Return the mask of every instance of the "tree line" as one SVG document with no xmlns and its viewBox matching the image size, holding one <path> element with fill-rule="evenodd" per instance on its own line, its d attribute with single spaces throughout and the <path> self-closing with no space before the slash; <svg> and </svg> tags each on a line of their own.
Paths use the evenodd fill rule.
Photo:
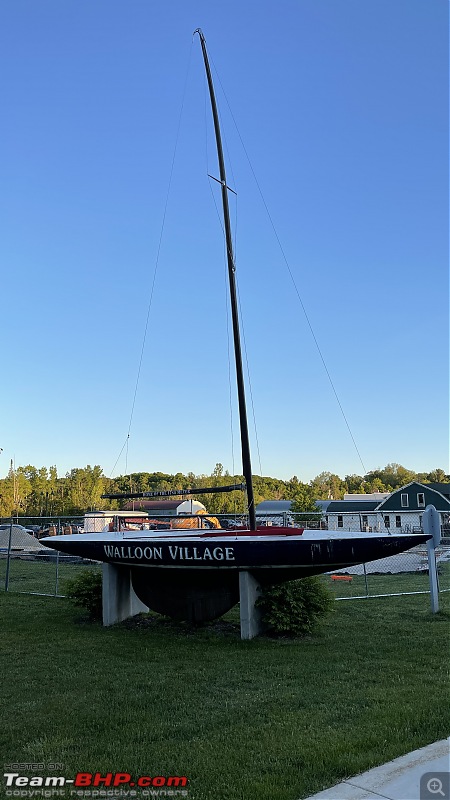
<svg viewBox="0 0 450 800">
<path fill-rule="evenodd" d="M 176 490 L 224 485 L 243 482 L 243 475 L 232 476 L 218 463 L 210 475 L 175 474 L 139 472 L 113 478 L 106 477 L 100 465 L 72 469 L 63 476 L 58 476 L 56 467 L 10 466 L 7 477 L 0 480 L 0 518 L 15 515 L 34 517 L 69 516 L 81 515 L 90 510 L 107 509 L 117 509 L 121 507 L 120 501 L 102 500 L 101 495 L 105 493 Z M 284 499 L 294 501 L 296 510 L 309 511 L 314 509 L 314 501 L 318 499 L 342 499 L 345 493 L 366 493 L 392 491 L 414 480 L 424 483 L 437 482 L 450 482 L 450 476 L 441 469 L 435 469 L 427 473 L 418 473 L 392 462 L 381 469 L 372 470 L 365 475 L 348 475 L 343 478 L 330 472 L 322 472 L 308 483 L 303 483 L 295 476 L 286 481 L 272 477 L 254 476 L 254 492 L 256 504 L 264 500 L 279 500 Z M 240 490 L 228 493 L 195 495 L 211 513 L 240 513 L 246 511 L 246 494 Z"/>
</svg>

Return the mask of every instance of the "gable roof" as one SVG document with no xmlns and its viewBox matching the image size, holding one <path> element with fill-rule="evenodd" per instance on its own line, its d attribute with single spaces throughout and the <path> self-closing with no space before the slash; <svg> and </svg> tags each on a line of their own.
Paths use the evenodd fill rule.
<svg viewBox="0 0 450 800">
<path fill-rule="evenodd" d="M 434 489 L 428 484 L 421 484 L 415 480 L 395 491 L 387 498 L 379 504 L 378 511 L 415 511 L 424 510 L 426 506 L 431 504 L 435 506 L 438 511 L 450 511 L 450 499 Z M 425 505 L 419 506 L 417 494 L 424 494 Z M 402 506 L 401 501 L 401 495 L 408 495 L 408 506 Z"/>
</svg>

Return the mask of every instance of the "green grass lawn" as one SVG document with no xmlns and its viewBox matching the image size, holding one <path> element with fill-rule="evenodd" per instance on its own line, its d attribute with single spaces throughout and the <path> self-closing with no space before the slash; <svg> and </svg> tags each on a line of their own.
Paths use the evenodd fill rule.
<svg viewBox="0 0 450 800">
<path fill-rule="evenodd" d="M 261 638 L 248 642 L 240 642 L 236 610 L 218 623 L 197 630 L 156 617 L 106 628 L 87 622 L 67 600 L 0 592 L 2 696 L 2 722 L 0 746 L 4 762 L 63 762 L 64 768 L 58 773 L 72 778 L 77 771 L 126 771 L 136 775 L 188 775 L 191 800 L 296 800 L 448 734 L 448 660 L 450 596 L 441 594 L 442 613 L 430 615 L 428 595 L 337 603 L 318 633 L 304 640 L 273 640 Z"/>
</svg>

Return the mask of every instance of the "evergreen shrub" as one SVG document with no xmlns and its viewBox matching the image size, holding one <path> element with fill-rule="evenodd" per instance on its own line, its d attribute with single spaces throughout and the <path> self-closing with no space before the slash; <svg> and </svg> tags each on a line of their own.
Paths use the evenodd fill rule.
<svg viewBox="0 0 450 800">
<path fill-rule="evenodd" d="M 102 619 L 102 571 L 98 569 L 89 569 L 81 572 L 75 577 L 67 581 L 65 585 L 65 594 L 72 600 L 74 604 L 87 610 L 92 619 Z"/>
<path fill-rule="evenodd" d="M 332 609 L 334 598 L 324 583 L 316 576 L 312 576 L 287 582 L 280 585 L 273 585 L 263 588 L 262 593 L 255 604 L 261 610 L 263 622 L 266 626 L 269 634 L 297 636 L 304 636 L 312 632 L 320 619 Z"/>
</svg>

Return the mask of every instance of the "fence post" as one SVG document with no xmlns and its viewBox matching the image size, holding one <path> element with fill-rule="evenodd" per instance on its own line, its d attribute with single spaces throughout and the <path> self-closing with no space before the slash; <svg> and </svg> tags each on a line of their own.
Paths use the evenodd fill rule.
<svg viewBox="0 0 450 800">
<path fill-rule="evenodd" d="M 58 592 L 59 572 L 59 559 L 60 553 L 57 549 L 56 553 L 56 557 L 55 576 L 55 597 L 57 596 Z"/>
<path fill-rule="evenodd" d="M 369 597 L 368 579 L 367 578 L 366 564 L 364 562 L 363 564 L 364 576 L 365 586 L 366 598 Z"/>
<path fill-rule="evenodd" d="M 440 516 L 436 508 L 432 505 L 428 505 L 425 510 L 422 520 L 423 532 L 432 536 L 427 542 L 428 561 L 430 588 L 431 608 L 433 614 L 439 612 L 439 591 L 436 559 L 435 548 L 440 542 L 441 535 L 440 520 Z"/>
<path fill-rule="evenodd" d="M 10 522 L 9 539 L 8 543 L 7 560 L 6 568 L 5 583 L 5 592 L 8 592 L 9 584 L 10 561 L 11 557 L 12 538 L 13 524 L 13 517 L 11 517 Z"/>
<path fill-rule="evenodd" d="M 58 591 L 59 575 L 59 558 L 60 552 L 56 551 L 55 574 L 55 597 Z M 57 535 L 60 536 L 61 534 L 61 519 L 62 518 L 58 517 L 57 526 Z"/>
</svg>

